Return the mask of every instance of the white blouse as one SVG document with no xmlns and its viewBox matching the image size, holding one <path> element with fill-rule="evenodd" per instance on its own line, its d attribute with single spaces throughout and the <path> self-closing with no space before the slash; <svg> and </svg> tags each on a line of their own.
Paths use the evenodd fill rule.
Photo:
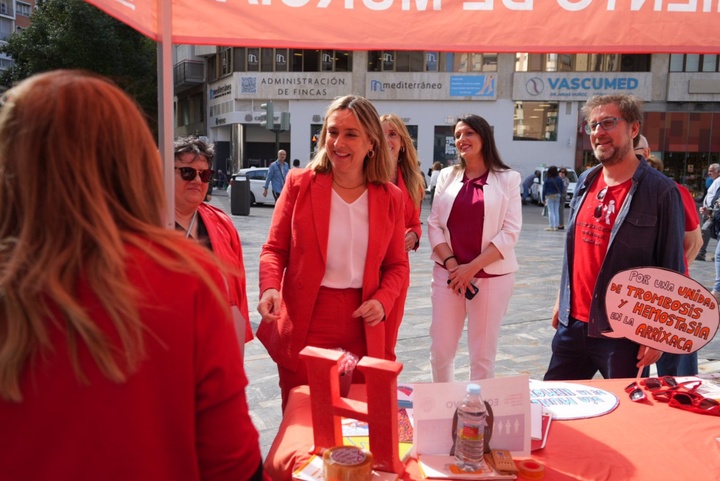
<svg viewBox="0 0 720 481">
<path fill-rule="evenodd" d="M 367 253 L 369 233 L 368 191 L 363 192 L 353 203 L 346 203 L 333 189 L 331 199 L 329 232 L 326 269 L 321 284 L 322 286 L 336 289 L 361 288 L 363 283 L 363 276 Z"/>
</svg>

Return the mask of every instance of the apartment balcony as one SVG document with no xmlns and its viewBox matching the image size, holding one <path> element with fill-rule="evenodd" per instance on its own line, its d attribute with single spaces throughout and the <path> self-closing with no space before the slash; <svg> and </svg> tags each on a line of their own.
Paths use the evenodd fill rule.
<svg viewBox="0 0 720 481">
<path fill-rule="evenodd" d="M 204 83 L 205 77 L 205 64 L 203 61 L 191 60 L 185 60 L 178 63 L 173 67 L 174 81 L 174 88 L 176 93 L 184 91 L 196 86 Z"/>
</svg>

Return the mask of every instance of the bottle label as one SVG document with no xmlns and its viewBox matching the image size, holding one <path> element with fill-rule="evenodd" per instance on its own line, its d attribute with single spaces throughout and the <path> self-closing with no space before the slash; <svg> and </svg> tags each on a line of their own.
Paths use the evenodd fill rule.
<svg viewBox="0 0 720 481">
<path fill-rule="evenodd" d="M 480 438 L 481 432 L 479 426 L 471 425 L 463 425 L 461 431 L 461 436 L 466 439 L 472 439 L 476 440 Z M 484 429 L 482 432 L 484 433 Z"/>
</svg>

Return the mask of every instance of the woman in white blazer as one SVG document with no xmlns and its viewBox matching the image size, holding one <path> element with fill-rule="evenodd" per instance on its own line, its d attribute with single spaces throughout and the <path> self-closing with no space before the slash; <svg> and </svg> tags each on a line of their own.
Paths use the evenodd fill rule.
<svg viewBox="0 0 720 481">
<path fill-rule="evenodd" d="M 432 313 L 430 358 L 434 382 L 450 382 L 454 380 L 454 360 L 466 318 L 468 322 L 468 346 L 470 362 L 470 379 L 475 380 L 493 377 L 501 321 L 507 309 L 514 285 L 514 273 L 518 268 L 514 250 L 522 224 L 520 187 L 521 175 L 503 163 L 497 150 L 491 127 L 485 119 L 475 114 L 459 118 L 454 128 L 455 142 L 460 163 L 442 170 L 437 182 L 434 200 L 428 220 L 428 235 L 434 262 L 432 288 Z"/>
</svg>

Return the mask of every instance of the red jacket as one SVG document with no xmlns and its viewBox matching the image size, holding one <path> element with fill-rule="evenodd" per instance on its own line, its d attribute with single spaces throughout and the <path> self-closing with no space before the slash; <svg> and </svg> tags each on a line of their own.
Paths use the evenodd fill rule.
<svg viewBox="0 0 720 481">
<path fill-rule="evenodd" d="M 140 249 L 128 246 L 127 275 L 142 297 L 138 300 L 139 312 L 147 334 L 145 338 L 147 355 L 137 371 L 124 383 L 114 383 L 102 374 L 82 341 L 78 342 L 78 358 L 88 382 L 79 381 L 72 367 L 61 315 L 55 322 L 47 321 L 53 349 L 29 361 L 21 378 L 23 402 L 11 403 L 0 399 L 0 479 L 17 481 L 56 480 L 88 481 L 227 480 L 248 480 L 262 462 L 258 434 L 250 419 L 245 394 L 246 379 L 228 305 L 217 300 L 208 287 L 191 274 L 171 271 Z M 108 316 L 87 284 L 81 281 L 76 295 L 92 319 L 118 348 L 120 342 Z M 195 259 L 220 289 L 224 291 L 224 280 L 201 247 L 189 243 L 185 254 Z"/>
<path fill-rule="evenodd" d="M 261 252 L 259 269 L 260 293 L 270 288 L 281 290 L 282 302 L 280 317 L 277 322 L 262 322 L 257 332 L 257 336 L 277 364 L 290 369 L 296 368 L 299 351 L 304 347 L 312 313 L 325 269 L 328 240 L 332 181 L 332 174 L 317 174 L 309 170 L 291 170 L 282 193 L 276 205 L 267 241 Z M 376 299 L 382 304 L 386 314 L 390 313 L 399 292 L 409 275 L 407 256 L 404 250 L 404 233 L 403 202 L 400 190 L 390 183 L 380 185 L 368 184 L 369 236 L 362 291 L 362 300 Z M 373 327 L 365 326 L 368 356 L 384 358 L 385 342 L 385 326 L 381 323 Z"/>
<path fill-rule="evenodd" d="M 422 233 L 421 220 L 420 221 L 421 208 L 420 204 L 415 205 L 406 185 L 400 169 L 398 167 L 397 174 L 397 184 L 402 192 L 405 203 L 404 208 L 404 212 L 405 234 L 412 232 L 416 234 L 418 240 L 413 249 L 416 250 L 419 246 L 419 241 Z"/>
<path fill-rule="evenodd" d="M 201 203 L 198 209 L 201 218 L 206 227 L 213 251 L 222 264 L 234 269 L 238 274 L 229 276 L 228 285 L 230 305 L 238 307 L 245 320 L 245 343 L 253 340 L 253 334 L 249 318 L 245 273 L 241 243 L 238 233 L 231 220 L 223 211 L 205 203 Z"/>
</svg>

